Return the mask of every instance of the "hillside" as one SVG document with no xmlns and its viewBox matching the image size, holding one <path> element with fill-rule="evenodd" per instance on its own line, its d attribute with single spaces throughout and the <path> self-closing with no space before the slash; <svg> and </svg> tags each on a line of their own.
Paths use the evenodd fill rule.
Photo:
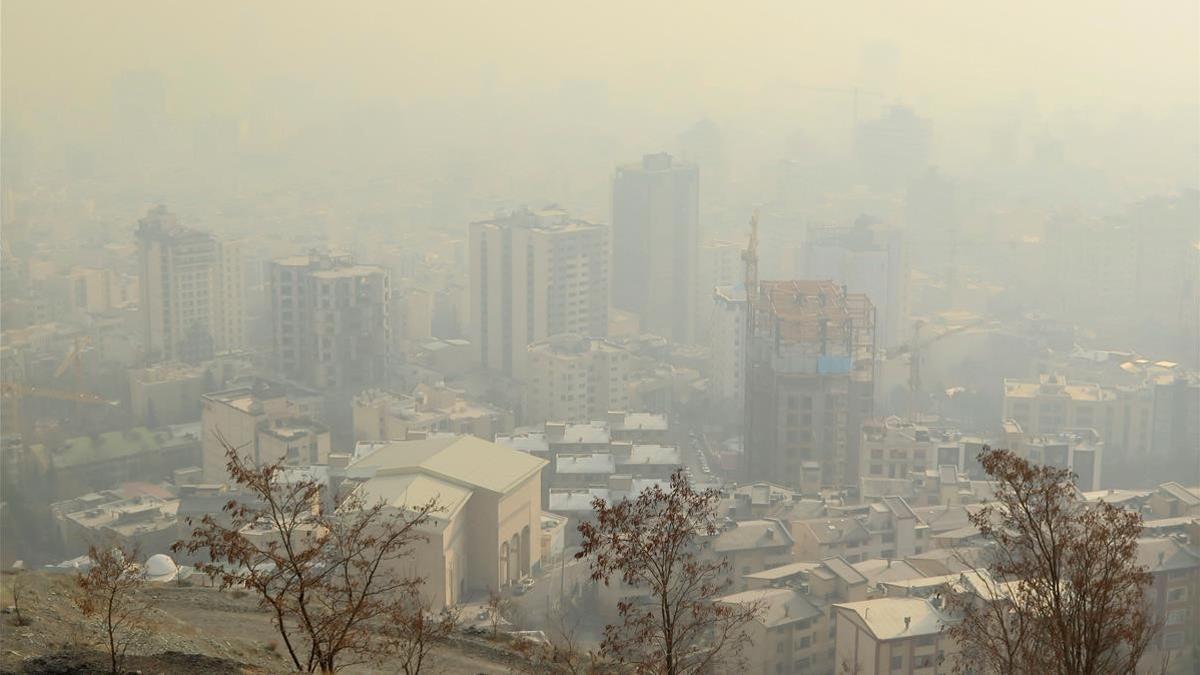
<svg viewBox="0 0 1200 675">
<path fill-rule="evenodd" d="M 154 586 L 141 591 L 152 607 L 146 619 L 153 628 L 131 645 L 126 669 L 149 673 L 235 673 L 258 674 L 290 672 L 289 664 L 267 614 L 258 608 L 254 598 L 246 594 L 198 587 Z M 99 635 L 85 626 L 79 612 L 69 600 L 74 588 L 73 576 L 31 572 L 20 575 L 21 613 L 29 625 L 17 626 L 9 608 L 13 605 L 13 573 L 0 574 L 0 606 L 5 608 L 0 625 L 0 673 L 71 673 L 104 672 L 105 656 L 98 644 Z M 508 673 L 506 654 L 465 638 L 436 652 L 432 673 Z M 351 672 L 393 672 L 385 668 L 375 671 L 360 669 Z"/>
</svg>

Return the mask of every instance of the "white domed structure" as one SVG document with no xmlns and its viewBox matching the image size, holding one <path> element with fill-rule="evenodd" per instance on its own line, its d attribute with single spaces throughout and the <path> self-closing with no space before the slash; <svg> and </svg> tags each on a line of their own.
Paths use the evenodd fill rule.
<svg viewBox="0 0 1200 675">
<path fill-rule="evenodd" d="M 169 582 L 174 580 L 178 574 L 178 567 L 174 561 L 170 556 L 163 554 L 157 554 L 150 557 L 146 562 L 144 569 L 147 580 L 153 582 Z"/>
</svg>

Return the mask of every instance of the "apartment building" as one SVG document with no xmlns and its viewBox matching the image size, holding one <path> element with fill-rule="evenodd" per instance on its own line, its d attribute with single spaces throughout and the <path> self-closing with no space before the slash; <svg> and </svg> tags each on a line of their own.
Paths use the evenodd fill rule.
<svg viewBox="0 0 1200 675">
<path fill-rule="evenodd" d="M 716 315 L 719 309 L 713 300 L 715 292 L 719 289 L 744 284 L 745 274 L 742 258 L 746 243 L 717 240 L 708 240 L 700 244 L 697 271 L 697 284 L 695 305 L 697 313 L 695 343 L 700 344 L 709 344 L 713 337 Z"/>
<path fill-rule="evenodd" d="M 629 406 L 629 384 L 633 361 L 629 352 L 604 339 L 586 337 L 576 334 L 559 334 L 528 346 L 523 418 L 526 424 L 538 424 L 550 421 L 582 422 L 607 419 L 609 411 L 624 410 Z"/>
<path fill-rule="evenodd" d="M 1094 383 L 1072 382 L 1059 374 L 1042 374 L 1037 381 L 1004 379 L 1003 419 L 1013 419 L 1026 434 L 1052 434 L 1079 429 L 1094 429 L 1107 446 L 1135 455 L 1145 455 L 1150 452 L 1153 424 L 1154 399 L 1151 391 L 1140 388 L 1107 388 Z"/>
<path fill-rule="evenodd" d="M 745 284 L 716 286 L 708 299 L 712 306 L 711 319 L 708 329 L 708 334 L 711 358 L 709 384 L 710 398 L 715 406 L 730 410 L 734 418 L 741 419 L 744 406 L 746 338 L 746 319 Z"/>
<path fill-rule="evenodd" d="M 206 482 L 220 483 L 228 480 L 225 470 L 227 444 L 237 448 L 244 458 L 260 465 L 284 459 L 293 464 L 310 464 L 325 463 L 329 453 L 329 430 L 315 421 L 320 414 L 322 397 L 319 392 L 256 377 L 245 384 L 221 391 L 205 394 L 202 398 L 201 422 L 203 475 Z"/>
<path fill-rule="evenodd" d="M 798 277 L 812 279 L 830 279 L 854 293 L 863 293 L 873 301 L 878 309 L 876 323 L 879 346 L 890 350 L 908 341 L 911 326 L 908 321 L 908 286 L 909 266 L 902 233 L 898 228 L 887 228 L 864 217 L 849 226 L 815 226 L 809 228 L 808 235 L 799 251 L 795 272 Z"/>
<path fill-rule="evenodd" d="M 1200 527 L 1193 526 L 1191 533 L 1165 537 L 1145 537 L 1138 540 L 1137 562 L 1148 570 L 1153 578 L 1146 594 L 1155 618 L 1161 622 L 1161 629 L 1144 659 L 1145 663 L 1156 664 L 1166 658 L 1174 671 L 1183 672 L 1199 664 L 1195 647 L 1200 641 L 1200 553 L 1193 538 L 1200 534 Z"/>
<path fill-rule="evenodd" d="M 242 348 L 245 343 L 245 307 L 241 249 L 238 242 L 219 240 L 210 234 L 180 225 L 176 217 L 162 205 L 150 210 L 138 223 L 139 305 L 143 329 L 144 348 L 147 362 L 172 361 L 197 362 L 209 358 L 215 353 Z"/>
<path fill-rule="evenodd" d="M 939 446 L 942 442 L 940 438 L 933 436 L 928 428 L 892 418 L 885 420 L 872 420 L 863 424 L 859 467 L 861 471 L 860 481 L 867 478 L 905 479 L 914 473 L 921 474 L 936 467 Z"/>
<path fill-rule="evenodd" d="M 705 544 L 705 548 L 711 550 L 713 555 L 724 558 L 727 562 L 734 590 L 744 590 L 749 586 L 744 576 L 792 562 L 793 541 L 786 525 L 781 521 L 774 519 L 757 519 L 736 522 L 728 526 Z"/>
<path fill-rule="evenodd" d="M 487 440 L 512 431 L 514 420 L 511 411 L 469 400 L 463 392 L 448 387 L 420 384 L 409 395 L 378 389 L 371 389 L 361 392 L 354 397 L 352 415 L 355 441 L 387 441 L 407 438 L 410 431 L 442 432 L 473 435 Z"/>
<path fill-rule="evenodd" d="M 644 155 L 641 162 L 619 167 L 614 175 L 612 208 L 614 273 L 612 277 L 612 303 L 615 308 L 633 313 L 639 317 L 642 331 L 685 343 L 693 341 L 696 317 L 697 264 L 699 240 L 699 173 L 696 165 L 680 161 L 666 153 Z"/>
<path fill-rule="evenodd" d="M 390 360 L 391 340 L 389 317 L 390 275 L 381 267 L 356 264 L 352 256 L 311 252 L 307 255 L 276 259 L 270 265 L 269 278 L 271 302 L 273 353 L 277 370 L 282 376 L 307 386 L 327 391 L 356 391 L 386 384 Z"/>
<path fill-rule="evenodd" d="M 552 207 L 536 211 L 524 209 L 470 225 L 471 342 L 484 369 L 523 381 L 528 345 L 565 332 L 593 339 L 607 336 L 609 279 L 608 228 L 570 217 L 564 209 Z"/>
<path fill-rule="evenodd" d="M 872 558 L 900 559 L 929 550 L 929 528 L 915 513 L 902 497 L 886 497 L 881 502 L 838 509 L 843 515 L 790 522 L 790 529 L 795 542 L 794 556 L 798 560 L 818 560 L 839 555 L 852 563 Z"/>
<path fill-rule="evenodd" d="M 764 281 L 753 294 L 753 333 L 748 340 L 748 383 L 745 427 L 746 473 L 747 480 L 770 480 L 794 488 L 800 485 L 803 461 L 819 462 L 823 485 L 856 485 L 859 478 L 860 425 L 872 414 L 874 370 L 874 308 L 864 295 L 847 294 L 842 287 L 828 281 Z"/>
<path fill-rule="evenodd" d="M 950 619 L 948 614 L 938 607 L 935 599 L 919 597 L 885 597 L 836 605 L 836 663 L 852 672 L 867 675 L 885 675 L 896 673 L 923 675 L 954 672 L 952 659 L 957 650 L 956 644 L 942 630 Z"/>
</svg>

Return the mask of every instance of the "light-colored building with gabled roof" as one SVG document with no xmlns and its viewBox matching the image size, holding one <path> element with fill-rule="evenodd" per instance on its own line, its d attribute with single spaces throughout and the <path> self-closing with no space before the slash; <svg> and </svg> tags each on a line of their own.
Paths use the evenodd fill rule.
<svg viewBox="0 0 1200 675">
<path fill-rule="evenodd" d="M 938 600 L 918 597 L 884 597 L 870 600 L 834 605 L 836 613 L 836 663 L 850 672 L 871 675 L 895 673 L 930 674 L 951 671 L 951 655 L 958 647 L 942 630 L 952 618 L 937 606 Z"/>
<path fill-rule="evenodd" d="M 425 580 L 434 608 L 463 601 L 468 596 L 494 591 L 532 573 L 540 565 L 541 497 L 541 472 L 547 460 L 471 436 L 440 435 L 421 439 L 388 443 L 350 463 L 344 471 L 345 479 L 358 482 L 356 490 L 370 503 L 381 501 L 394 509 L 412 508 L 434 499 L 442 507 L 422 530 L 429 540 L 416 545 L 414 555 L 402 561 Z"/>
</svg>

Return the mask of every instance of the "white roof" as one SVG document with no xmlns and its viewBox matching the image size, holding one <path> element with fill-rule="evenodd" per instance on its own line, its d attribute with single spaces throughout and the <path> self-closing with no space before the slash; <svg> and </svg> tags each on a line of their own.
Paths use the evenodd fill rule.
<svg viewBox="0 0 1200 675">
<path fill-rule="evenodd" d="M 590 454 L 559 454 L 556 458 L 556 474 L 599 474 L 610 475 L 616 472 L 616 465 L 614 456 L 610 453 L 594 453 Z"/>
<path fill-rule="evenodd" d="M 900 597 L 887 597 L 864 601 L 834 605 L 841 611 L 853 614 L 874 636 L 877 640 L 888 640 L 938 634 L 945 624 L 945 618 L 926 598 Z"/>
<path fill-rule="evenodd" d="M 514 436 L 496 436 L 495 443 L 528 453 L 548 453 L 549 447 L 543 432 L 533 432 L 526 435 Z"/>
<path fill-rule="evenodd" d="M 637 465 L 678 465 L 682 463 L 681 453 L 678 448 L 658 445 L 634 445 L 631 450 L 629 459 L 622 464 Z"/>
</svg>

